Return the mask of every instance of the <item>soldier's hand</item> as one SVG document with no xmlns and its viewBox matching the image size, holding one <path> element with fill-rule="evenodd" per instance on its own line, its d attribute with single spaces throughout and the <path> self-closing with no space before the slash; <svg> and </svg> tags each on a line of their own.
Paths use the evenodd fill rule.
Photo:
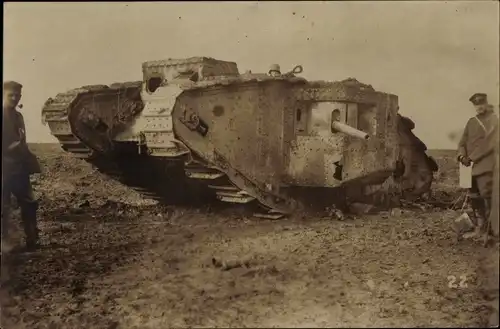
<svg viewBox="0 0 500 329">
<path fill-rule="evenodd" d="M 25 142 L 26 142 L 26 138 L 25 131 L 23 129 L 19 129 L 19 133 L 20 141 Z"/>
<path fill-rule="evenodd" d="M 471 164 L 471 159 L 469 159 L 469 158 L 465 156 L 461 156 L 459 160 L 464 166 L 469 167 Z"/>
</svg>

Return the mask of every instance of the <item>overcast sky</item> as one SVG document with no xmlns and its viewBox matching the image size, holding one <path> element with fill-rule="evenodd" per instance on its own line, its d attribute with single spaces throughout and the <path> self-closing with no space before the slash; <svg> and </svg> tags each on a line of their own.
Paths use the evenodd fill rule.
<svg viewBox="0 0 500 329">
<path fill-rule="evenodd" d="M 141 63 L 148 60 L 205 56 L 237 62 L 240 72 L 250 69 L 254 72 L 265 72 L 270 64 L 278 63 L 285 72 L 300 64 L 304 69 L 302 76 L 308 79 L 335 80 L 353 77 L 380 90 L 398 95 L 402 113 L 411 117 L 417 124 L 415 131 L 430 148 L 456 148 L 447 138 L 448 132 L 462 128 L 474 111 L 467 99 L 475 92 L 486 92 L 496 108 L 499 103 L 499 6 L 497 1 L 451 2 L 283 2 L 262 3 L 249 2 L 93 3 L 4 3 L 4 80 L 16 80 L 24 84 L 23 101 L 29 142 L 54 141 L 47 128 L 41 124 L 41 108 L 45 100 L 62 91 L 83 85 L 138 80 L 142 78 Z"/>
</svg>

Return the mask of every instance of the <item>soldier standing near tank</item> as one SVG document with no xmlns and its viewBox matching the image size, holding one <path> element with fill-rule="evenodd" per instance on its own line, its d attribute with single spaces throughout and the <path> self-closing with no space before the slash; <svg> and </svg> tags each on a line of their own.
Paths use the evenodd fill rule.
<svg viewBox="0 0 500 329">
<path fill-rule="evenodd" d="M 499 235 L 499 205 L 500 183 L 500 166 L 499 143 L 496 143 L 495 150 L 495 168 L 493 174 L 493 187 L 492 206 L 490 212 L 490 222 L 492 234 L 495 238 L 496 242 L 493 244 L 492 248 L 487 251 L 485 256 L 482 261 L 483 268 L 486 275 L 485 284 L 486 291 L 484 291 L 486 298 L 491 300 L 491 311 L 488 326 L 491 328 L 499 326 L 499 259 L 498 255 L 499 247 L 498 239 Z"/>
<path fill-rule="evenodd" d="M 29 149 L 26 142 L 26 133 L 23 115 L 16 109 L 21 98 L 22 85 L 14 81 L 9 81 L 3 83 L 3 121 L 2 152 L 2 221 L 1 225 L 2 243 L 2 249 L 7 252 L 10 248 L 10 243 L 8 238 L 11 207 L 10 203 L 11 199 L 11 194 L 15 196 L 21 209 L 21 217 L 26 238 L 26 246 L 28 250 L 32 250 L 36 248 L 38 244 L 38 233 L 36 213 L 38 204 L 34 197 L 29 175 L 40 172 L 40 165 L 36 157 Z"/>
<path fill-rule="evenodd" d="M 467 166 L 472 166 L 472 186 L 470 190 L 471 203 L 475 212 L 479 214 L 476 229 L 471 236 L 476 236 L 481 233 L 490 234 L 489 218 L 492 200 L 493 171 L 495 164 L 495 156 L 494 151 L 498 136 L 498 118 L 491 107 L 488 103 L 486 94 L 482 93 L 476 93 L 468 99 L 474 106 L 476 111 L 476 115 L 468 120 L 459 144 L 458 151 L 458 161 Z"/>
<path fill-rule="evenodd" d="M 497 133 L 494 137 L 493 142 L 497 142 L 494 147 L 494 152 L 495 164 L 493 174 L 493 189 L 491 202 L 490 217 L 491 232 L 494 237 L 499 237 L 499 218 L 500 180 L 500 147 L 498 130 L 497 128 Z"/>
</svg>

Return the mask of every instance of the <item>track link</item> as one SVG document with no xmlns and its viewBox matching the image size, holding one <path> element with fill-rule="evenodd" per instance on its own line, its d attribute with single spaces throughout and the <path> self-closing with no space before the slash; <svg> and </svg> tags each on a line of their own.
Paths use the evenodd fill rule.
<svg viewBox="0 0 500 329">
<path fill-rule="evenodd" d="M 66 92 L 57 94 L 55 98 L 49 98 L 45 103 L 42 109 L 42 119 L 44 123 L 48 125 L 52 135 L 56 137 L 61 145 L 62 149 L 80 158 L 86 159 L 92 156 L 92 150 L 88 147 L 78 138 L 73 133 L 69 119 L 69 115 L 73 104 L 81 94 L 102 90 L 107 90 L 109 87 L 105 85 L 93 85 L 72 89 Z"/>
</svg>

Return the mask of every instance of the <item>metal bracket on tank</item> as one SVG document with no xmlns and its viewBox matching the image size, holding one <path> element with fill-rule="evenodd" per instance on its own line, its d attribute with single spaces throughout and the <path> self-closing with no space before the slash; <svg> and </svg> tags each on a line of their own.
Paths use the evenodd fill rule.
<svg viewBox="0 0 500 329">
<path fill-rule="evenodd" d="M 202 135 L 204 137 L 207 135 L 208 131 L 208 126 L 198 115 L 198 114 L 191 110 L 185 109 L 184 108 L 183 114 L 180 118 L 180 120 L 186 127 L 192 131 L 196 131 Z"/>
</svg>

